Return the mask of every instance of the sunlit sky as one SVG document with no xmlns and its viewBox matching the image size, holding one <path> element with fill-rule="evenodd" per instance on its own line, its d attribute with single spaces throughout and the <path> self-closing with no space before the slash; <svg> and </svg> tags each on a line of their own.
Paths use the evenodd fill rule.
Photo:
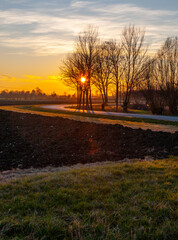
<svg viewBox="0 0 178 240">
<path fill-rule="evenodd" d="M 65 0 L 0 0 L 0 90 L 6 89 L 13 90 L 30 90 L 39 86 L 45 93 L 50 93 L 54 91 L 59 94 L 63 94 L 67 89 L 58 79 L 60 62 L 64 58 L 66 54 L 72 51 L 74 41 L 78 33 L 86 29 L 89 24 L 99 27 L 99 32 L 102 39 L 111 39 L 116 38 L 118 39 L 124 26 L 132 24 L 145 28 L 146 32 L 146 39 L 152 51 L 158 48 L 168 36 L 178 36 L 178 0 L 121 0 L 91 0 L 87 1 Z"/>
</svg>

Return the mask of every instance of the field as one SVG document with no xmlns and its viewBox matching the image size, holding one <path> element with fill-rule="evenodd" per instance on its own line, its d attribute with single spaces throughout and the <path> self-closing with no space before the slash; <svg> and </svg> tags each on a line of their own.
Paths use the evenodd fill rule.
<svg viewBox="0 0 178 240">
<path fill-rule="evenodd" d="M 99 124 L 86 122 L 82 122 L 56 117 L 42 116 L 34 114 L 28 114 L 4 111 L 0 111 L 0 139 L 1 143 L 0 148 L 0 154 L 1 160 L 0 171 L 7 170 L 14 168 L 25 168 L 34 167 L 36 168 L 48 166 L 55 166 L 72 165 L 78 163 L 88 163 L 104 161 L 118 161 L 127 158 L 131 159 L 136 158 L 144 158 L 147 156 L 151 157 L 155 159 L 162 158 L 166 158 L 170 155 L 178 156 L 178 150 L 177 146 L 178 140 L 178 132 L 173 133 L 159 132 L 154 132 L 150 130 L 134 129 L 119 125 Z"/>
<path fill-rule="evenodd" d="M 132 163 L 107 163 L 102 166 L 98 166 L 55 173 L 39 175 L 18 180 L 7 183 L 0 183 L 0 239 L 8 240 L 13 239 L 74 239 L 78 240 L 119 239 L 132 239 L 172 240 L 178 238 L 177 224 L 176 223 L 177 191 L 176 187 L 177 181 L 177 164 L 178 158 L 172 158 L 158 161 L 148 161 Z"/>
<path fill-rule="evenodd" d="M 176 211 L 177 205 L 177 190 L 178 132 L 170 133 L 138 129 L 134 129 L 117 124 L 114 125 L 75 121 L 57 116 L 43 116 L 35 114 L 21 113 L 0 110 L 0 170 L 1 174 L 0 179 L 0 240 L 24 240 L 39 239 L 48 240 L 52 239 L 81 240 L 108 240 L 151 240 L 172 240 L 178 238 L 177 223 L 176 225 L 177 215 Z M 31 173 L 15 179 L 15 171 L 22 171 L 23 175 L 29 167 Z M 53 173 L 48 170 L 52 167 L 56 169 Z M 71 167 L 78 163 L 84 164 Z M 69 169 L 63 166 L 71 166 Z"/>
</svg>

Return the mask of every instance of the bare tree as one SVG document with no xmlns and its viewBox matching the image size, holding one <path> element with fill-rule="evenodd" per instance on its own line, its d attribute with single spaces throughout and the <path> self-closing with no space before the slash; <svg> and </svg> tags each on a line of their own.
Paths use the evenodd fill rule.
<svg viewBox="0 0 178 240">
<path fill-rule="evenodd" d="M 73 56 L 71 55 L 67 55 L 69 56 L 65 59 L 60 67 L 60 76 L 66 86 L 68 86 L 72 88 L 76 88 L 77 84 L 78 75 L 76 70 L 77 70 L 74 65 L 72 60 Z"/>
<path fill-rule="evenodd" d="M 84 95 L 84 91 L 82 89 L 81 81 L 81 77 L 85 77 L 86 80 L 85 87 L 86 96 L 83 96 L 83 101 L 85 97 L 86 99 L 86 109 L 90 108 L 89 107 L 89 101 L 90 103 L 90 107 L 92 110 L 91 92 L 91 88 L 92 80 L 94 75 L 94 71 L 96 60 L 97 53 L 98 39 L 98 33 L 95 27 L 89 26 L 87 30 L 79 34 L 78 38 L 76 40 L 74 49 L 73 53 L 68 56 L 66 60 L 64 60 L 62 66 L 60 67 L 61 77 L 64 81 L 65 84 L 76 89 L 77 89 L 78 100 L 79 102 L 79 108 L 81 101 L 82 97 L 82 92 Z"/>
<path fill-rule="evenodd" d="M 81 81 L 80 83 L 81 76 L 84 76 L 85 72 L 84 66 L 83 65 L 82 60 L 77 52 L 73 52 L 72 54 L 68 55 L 66 59 L 65 59 L 60 67 L 60 76 L 65 85 L 77 91 L 77 107 L 80 108 L 81 106 L 82 91 L 81 86 Z"/>
<path fill-rule="evenodd" d="M 147 49 L 144 48 L 144 41 L 145 35 L 144 31 L 140 30 L 141 29 L 134 27 L 136 26 L 129 26 L 124 29 L 122 35 L 122 39 L 121 37 L 122 42 L 123 54 L 122 63 L 124 71 L 123 70 L 124 87 L 123 111 L 127 111 L 130 100 L 131 93 L 134 88 L 143 78 L 143 73 L 145 70 L 144 65 L 146 61 L 146 57 Z"/>
<path fill-rule="evenodd" d="M 158 52 L 154 70 L 154 76 L 156 80 L 163 98 L 164 98 L 167 103 L 169 107 L 170 112 L 174 114 L 175 113 L 177 112 L 178 90 L 178 38 L 176 37 L 174 38 L 167 38 L 167 39 L 161 48 Z"/>
<path fill-rule="evenodd" d="M 152 58 L 149 58 L 149 59 L 145 65 L 144 77 L 143 81 L 140 82 L 139 87 L 142 92 L 144 99 L 145 97 L 146 103 L 148 105 L 153 114 L 162 114 L 164 107 L 164 105 L 165 103 L 160 90 L 159 85 L 158 85 L 154 75 L 155 67 L 155 66 L 157 59 L 156 57 Z"/>
<path fill-rule="evenodd" d="M 121 62 L 122 62 L 122 44 L 118 43 L 115 41 L 112 41 L 108 42 L 109 55 L 110 61 L 112 68 L 112 81 L 115 86 L 116 96 L 115 103 L 116 101 L 116 111 L 118 111 L 118 107 L 119 93 L 119 87 L 120 89 L 120 95 L 121 93 L 121 79 L 123 75 L 124 67 Z"/>
<path fill-rule="evenodd" d="M 99 91 L 102 97 L 103 102 L 102 106 L 102 110 L 104 110 L 106 105 L 108 102 L 108 96 L 109 86 L 111 83 L 111 73 L 112 73 L 110 57 L 109 52 L 109 47 L 108 43 L 104 42 L 103 44 L 102 42 L 98 48 L 98 53 L 96 57 L 96 58 L 93 83 L 94 85 Z"/>
<path fill-rule="evenodd" d="M 61 68 L 61 77 L 66 85 L 76 89 L 78 98 L 78 107 L 80 107 L 82 98 L 86 105 L 86 109 L 91 108 L 92 110 L 91 91 L 92 84 L 100 91 L 103 101 L 103 107 L 105 106 L 108 100 L 108 90 L 111 83 L 115 86 L 116 104 L 116 111 L 118 111 L 119 87 L 121 92 L 121 84 L 123 87 L 122 91 L 123 101 L 123 110 L 127 111 L 132 91 L 138 86 L 141 86 L 142 92 L 144 92 L 146 99 L 149 103 L 153 112 L 161 112 L 166 100 L 171 113 L 175 113 L 177 110 L 178 86 L 178 38 L 171 39 L 169 37 L 154 58 L 148 58 L 147 53 L 147 49 L 144 43 L 145 35 L 144 31 L 134 26 L 131 26 L 125 27 L 122 33 L 121 42 L 112 41 L 100 43 L 96 28 L 90 26 L 87 30 L 79 34 L 76 40 L 73 53 L 69 55 L 63 62 Z M 81 80 L 82 76 L 87 80 L 82 84 Z"/>
<path fill-rule="evenodd" d="M 90 103 L 90 107 L 92 110 L 91 90 L 91 86 L 94 74 L 94 71 L 96 62 L 96 58 L 98 54 L 98 43 L 99 45 L 98 33 L 97 29 L 92 26 L 89 26 L 86 32 L 80 33 L 76 42 L 76 51 L 81 61 L 83 72 L 84 70 L 83 74 L 85 77 L 87 81 L 86 84 L 86 109 L 90 108 L 89 107 L 89 101 Z"/>
</svg>

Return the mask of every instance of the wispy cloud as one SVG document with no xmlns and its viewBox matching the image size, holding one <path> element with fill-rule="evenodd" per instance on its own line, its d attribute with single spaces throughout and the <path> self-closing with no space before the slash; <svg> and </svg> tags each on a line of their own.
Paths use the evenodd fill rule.
<svg viewBox="0 0 178 240">
<path fill-rule="evenodd" d="M 138 6 L 134 4 L 118 4 L 117 1 L 110 3 L 102 3 L 102 1 L 71 1 L 69 5 L 64 5 L 60 8 L 57 3 L 51 2 L 52 7 L 48 9 L 43 6 L 43 8 L 24 9 L 12 8 L 4 10 L 0 10 L 0 21 L 1 25 L 0 30 L 0 46 L 19 49 L 20 54 L 23 48 L 24 53 L 28 51 L 32 54 L 41 55 L 57 55 L 55 54 L 70 52 L 72 49 L 73 41 L 78 33 L 84 29 L 87 25 L 92 24 L 100 28 L 100 31 L 102 38 L 118 38 L 121 32 L 122 28 L 130 23 L 145 27 L 149 42 L 157 44 L 164 40 L 168 36 L 177 35 L 178 33 L 177 25 L 178 17 L 178 11 L 151 9 Z M 23 2 L 28 2 L 24 0 L 14 0 L 14 3 Z"/>
<path fill-rule="evenodd" d="M 106 5 L 103 7 L 97 7 L 91 9 L 94 11 L 99 11 L 103 13 L 107 13 L 120 14 L 125 13 L 129 14 L 133 14 L 140 15 L 138 14 L 149 16 L 157 16 L 155 17 L 164 16 L 173 16 L 178 14 L 178 11 L 161 10 L 157 10 L 140 7 L 133 4 L 115 4 L 111 5 Z"/>
<path fill-rule="evenodd" d="M 72 1 L 71 6 L 71 7 L 76 8 L 81 8 L 88 7 L 93 5 L 93 2 L 89 1 Z"/>
<path fill-rule="evenodd" d="M 40 79 L 42 79 L 42 77 L 40 76 L 28 75 L 23 76 L 25 77 L 32 80 L 35 79 L 35 80 Z"/>
<path fill-rule="evenodd" d="M 1 73 L 0 78 L 1 81 L 12 82 L 16 80 L 17 79 L 9 75 L 3 74 L 2 75 Z"/>
</svg>

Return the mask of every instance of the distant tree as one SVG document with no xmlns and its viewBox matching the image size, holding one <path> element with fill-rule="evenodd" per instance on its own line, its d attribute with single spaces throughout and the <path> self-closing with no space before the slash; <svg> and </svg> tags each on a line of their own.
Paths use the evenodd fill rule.
<svg viewBox="0 0 178 240">
<path fill-rule="evenodd" d="M 50 96 L 53 98 L 56 98 L 57 96 L 56 92 L 54 91 L 53 91 Z"/>
<path fill-rule="evenodd" d="M 8 94 L 8 90 L 6 89 L 7 90 L 2 90 L 1 93 L 1 97 L 3 98 L 7 98 Z"/>
<path fill-rule="evenodd" d="M 37 86 L 35 90 L 36 92 L 37 97 L 38 96 L 42 96 L 43 94 L 42 90 L 38 87 Z"/>
</svg>

